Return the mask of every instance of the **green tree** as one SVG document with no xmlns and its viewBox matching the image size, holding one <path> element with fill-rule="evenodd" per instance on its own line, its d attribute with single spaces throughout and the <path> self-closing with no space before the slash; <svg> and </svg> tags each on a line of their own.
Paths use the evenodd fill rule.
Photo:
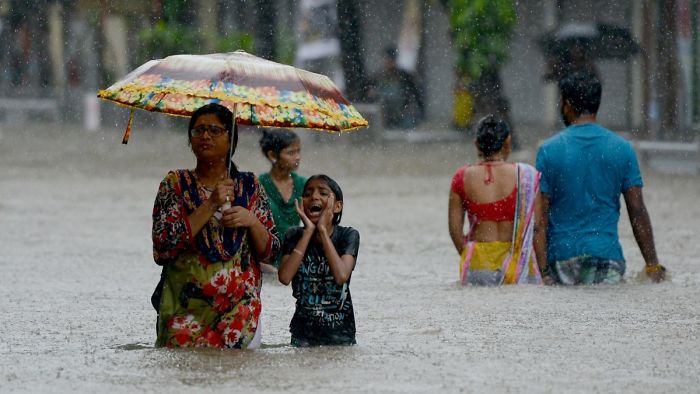
<svg viewBox="0 0 700 394">
<path fill-rule="evenodd" d="M 249 52 L 253 52 L 253 40 L 250 34 L 235 32 L 224 34 L 209 31 L 205 32 L 177 23 L 160 20 L 153 25 L 142 29 L 139 33 L 139 47 L 138 60 L 139 64 L 154 58 L 161 58 L 176 54 L 198 54 L 212 52 L 228 52 L 241 49 Z"/>
<path fill-rule="evenodd" d="M 252 34 L 236 31 L 228 31 L 222 32 L 214 20 L 212 25 L 201 25 L 205 22 L 197 18 L 197 4 L 212 7 L 215 16 L 220 12 L 218 6 L 213 2 L 197 3 L 190 0 L 161 0 L 158 6 L 152 6 L 151 25 L 143 28 L 139 32 L 139 50 L 137 54 L 137 64 L 142 63 L 150 59 L 161 58 L 176 54 L 198 54 L 216 52 L 229 52 L 239 49 L 252 52 L 254 47 Z"/>
<path fill-rule="evenodd" d="M 494 112 L 509 121 L 509 104 L 502 91 L 502 85 L 499 73 L 501 68 L 508 60 L 510 52 L 510 42 L 517 23 L 517 14 L 512 0 L 441 0 L 447 11 L 451 29 L 452 43 L 457 55 L 457 61 L 455 67 L 458 83 L 456 90 L 456 102 L 465 105 L 473 105 L 473 114 L 478 115 Z M 469 94 L 470 100 L 459 100 L 459 94 Z M 466 126 L 466 124 L 460 124 L 455 117 L 458 126 Z"/>
</svg>

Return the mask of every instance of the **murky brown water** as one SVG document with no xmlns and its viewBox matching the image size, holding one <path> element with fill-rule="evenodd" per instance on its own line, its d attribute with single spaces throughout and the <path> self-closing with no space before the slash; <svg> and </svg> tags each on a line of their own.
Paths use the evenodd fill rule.
<svg viewBox="0 0 700 394">
<path fill-rule="evenodd" d="M 289 346 L 288 324 L 295 305 L 289 289 L 266 277 L 263 289 L 263 348 L 256 351 L 206 351 L 153 349 L 155 316 L 148 300 L 160 272 L 151 259 L 150 212 L 158 184 L 168 169 L 194 165 L 182 133 L 149 130 L 137 124 L 129 146 L 120 145 L 120 130 L 114 128 L 96 133 L 51 126 L 26 129 L 3 126 L 0 130 L 0 313 L 3 330 L 0 345 L 0 392 L 130 392 L 135 391 L 292 392 L 420 392 L 441 391 L 498 392 L 695 392 L 700 382 L 700 243 L 696 240 L 700 216 L 700 178 L 645 174 L 645 195 L 654 226 L 659 254 L 673 273 L 673 282 L 655 286 L 634 280 L 643 264 L 624 213 L 620 228 L 628 264 L 627 283 L 612 287 L 555 288 L 543 287 L 461 288 L 456 285 L 457 263 L 446 229 L 447 192 L 453 169 L 473 156 L 470 142 L 410 145 L 397 143 L 366 148 L 339 137 L 316 138 L 304 133 L 302 174 L 325 172 L 338 180 L 346 196 L 343 224 L 358 228 L 363 238 L 351 288 L 356 312 L 358 346 L 347 348 L 294 349 Z M 253 135 L 242 135 L 236 160 L 241 168 L 258 172 L 267 168 Z M 531 161 L 533 152 L 523 152 L 521 158 Z"/>
</svg>

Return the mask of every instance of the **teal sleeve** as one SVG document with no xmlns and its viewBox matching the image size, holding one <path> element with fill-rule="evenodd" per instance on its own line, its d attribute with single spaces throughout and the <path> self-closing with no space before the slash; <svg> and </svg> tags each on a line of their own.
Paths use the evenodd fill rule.
<svg viewBox="0 0 700 394">
<path fill-rule="evenodd" d="M 623 178 L 622 187 L 622 192 L 626 191 L 630 188 L 635 186 L 642 187 L 643 183 L 639 166 L 637 158 L 634 150 L 631 145 L 628 145 L 627 156 L 627 165 L 626 172 Z"/>
<path fill-rule="evenodd" d="M 548 182 L 548 175 L 546 161 L 545 156 L 545 152 L 541 146 L 537 153 L 536 162 L 536 169 L 541 173 L 540 186 L 540 191 L 546 194 L 550 194 L 550 186 Z"/>
</svg>

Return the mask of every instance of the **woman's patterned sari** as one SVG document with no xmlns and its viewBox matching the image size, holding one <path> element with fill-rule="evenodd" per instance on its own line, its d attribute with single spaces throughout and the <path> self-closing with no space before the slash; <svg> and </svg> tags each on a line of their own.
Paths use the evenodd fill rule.
<svg viewBox="0 0 700 394">
<path fill-rule="evenodd" d="M 460 259 L 460 277 L 462 285 L 470 283 L 490 285 L 532 283 L 541 283 L 541 277 L 533 251 L 534 213 L 535 200 L 539 187 L 540 174 L 534 167 L 521 163 L 517 163 L 517 197 L 515 215 L 513 223 L 513 233 L 512 242 L 478 242 L 469 240 L 471 234 L 467 234 L 467 242 Z M 471 223 L 472 229 L 475 223 Z"/>
<path fill-rule="evenodd" d="M 216 347 L 245 348 L 251 343 L 258 328 L 261 310 L 260 291 L 262 281 L 259 263 L 275 257 L 278 253 L 280 246 L 266 194 L 252 173 L 236 172 L 231 174 L 234 184 L 234 206 L 242 206 L 250 210 L 268 230 L 269 236 L 267 247 L 263 255 L 256 255 L 246 228 L 223 228 L 215 214 L 197 235 L 192 234 L 188 216 L 206 200 L 209 192 L 197 183 L 195 174 L 189 170 L 178 170 L 169 173 L 160 185 L 153 211 L 153 249 L 155 262 L 164 267 L 160 282 L 152 301 L 158 311 L 157 334 L 156 346 L 179 347 Z"/>
</svg>

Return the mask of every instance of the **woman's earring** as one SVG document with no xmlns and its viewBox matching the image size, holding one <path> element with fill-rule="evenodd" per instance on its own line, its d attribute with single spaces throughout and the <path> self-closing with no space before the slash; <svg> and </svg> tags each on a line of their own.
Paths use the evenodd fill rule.
<svg viewBox="0 0 700 394">
<path fill-rule="evenodd" d="M 273 159 L 271 161 L 273 165 L 276 164 L 277 160 Z"/>
</svg>

